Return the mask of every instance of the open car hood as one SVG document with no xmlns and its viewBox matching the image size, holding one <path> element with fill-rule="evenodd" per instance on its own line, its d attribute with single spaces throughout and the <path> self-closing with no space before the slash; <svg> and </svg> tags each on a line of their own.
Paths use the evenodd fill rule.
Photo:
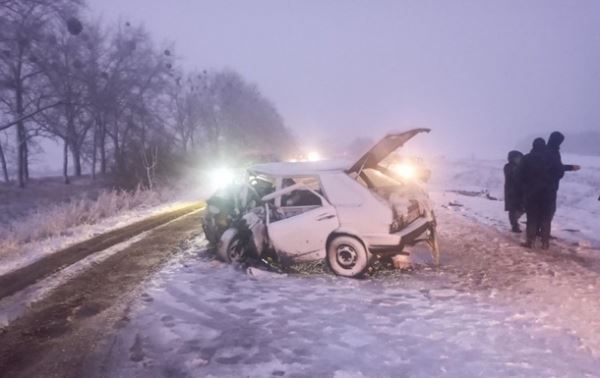
<svg viewBox="0 0 600 378">
<path fill-rule="evenodd" d="M 423 132 L 430 132 L 431 130 L 427 128 L 419 128 L 403 132 L 391 133 L 387 135 L 383 138 L 371 148 L 356 161 L 347 172 L 350 173 L 356 173 L 365 168 L 371 168 L 375 167 L 383 160 L 397 149 L 405 144 L 405 143 L 416 135 Z"/>
</svg>

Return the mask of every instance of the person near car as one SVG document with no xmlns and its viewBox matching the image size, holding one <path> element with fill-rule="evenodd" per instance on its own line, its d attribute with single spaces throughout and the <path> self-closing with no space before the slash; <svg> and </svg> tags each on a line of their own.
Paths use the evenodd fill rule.
<svg viewBox="0 0 600 378">
<path fill-rule="evenodd" d="M 565 138 L 562 133 L 556 131 L 550 134 L 546 148 L 546 160 L 549 184 L 549 194 L 544 205 L 544 216 L 541 221 L 543 225 L 541 229 L 542 248 L 548 249 L 551 230 L 551 225 L 557 206 L 557 197 L 560 181 L 564 176 L 565 172 L 570 171 L 579 171 L 580 165 L 566 165 L 562 163 L 562 159 L 560 151 L 560 146 L 563 142 Z"/>
<path fill-rule="evenodd" d="M 523 246 L 529 248 L 533 248 L 538 233 L 544 234 L 545 230 L 541 230 L 544 226 L 542 220 L 548 218 L 547 210 L 549 210 L 547 205 L 551 199 L 551 191 L 547 165 L 546 148 L 546 144 L 543 138 L 536 138 L 533 142 L 531 151 L 523 157 L 518 170 L 519 181 L 522 186 L 527 220 L 526 227 L 526 240 Z"/>
<path fill-rule="evenodd" d="M 556 192 L 558 191 L 560 181 L 564 176 L 565 172 L 572 171 L 578 171 L 581 167 L 577 165 L 568 164 L 566 165 L 562 163 L 562 159 L 560 151 L 560 147 L 565 138 L 563 134 L 555 130 L 549 137 L 547 145 L 547 158 L 549 165 L 552 189 Z"/>
<path fill-rule="evenodd" d="M 508 161 L 503 170 L 505 179 L 504 190 L 505 212 L 507 210 L 512 232 L 520 233 L 521 231 L 518 221 L 524 212 L 524 201 L 521 184 L 518 178 L 518 169 L 523 155 L 521 152 L 513 150 L 508 153 Z"/>
</svg>

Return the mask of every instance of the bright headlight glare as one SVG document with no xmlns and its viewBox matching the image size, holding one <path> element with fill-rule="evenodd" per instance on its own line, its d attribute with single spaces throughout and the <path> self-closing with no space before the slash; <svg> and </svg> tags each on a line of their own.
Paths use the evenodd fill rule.
<svg viewBox="0 0 600 378">
<path fill-rule="evenodd" d="M 416 175 L 416 171 L 415 167 L 411 164 L 406 163 L 402 163 L 400 164 L 396 164 L 391 167 L 394 172 L 395 172 L 400 176 L 406 179 L 413 179 Z"/>
<path fill-rule="evenodd" d="M 317 161 L 321 160 L 320 154 L 318 152 L 314 151 L 310 151 L 307 155 L 307 160 L 310 161 Z"/>
<path fill-rule="evenodd" d="M 222 188 L 227 186 L 233 183 L 235 177 L 234 173 L 231 169 L 225 168 L 216 168 L 210 172 L 210 180 L 213 186 L 218 188 Z"/>
</svg>

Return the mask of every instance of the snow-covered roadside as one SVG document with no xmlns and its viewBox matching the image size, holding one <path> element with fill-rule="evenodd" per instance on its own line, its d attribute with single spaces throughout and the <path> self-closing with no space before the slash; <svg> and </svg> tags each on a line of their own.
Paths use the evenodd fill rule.
<svg viewBox="0 0 600 378">
<path fill-rule="evenodd" d="M 588 351 L 598 346 L 594 331 L 597 321 L 588 317 L 597 306 L 589 302 L 595 297 L 591 289 L 581 287 L 591 276 L 569 281 L 569 274 L 581 273 L 574 265 L 561 265 L 566 271 L 559 284 L 561 297 L 549 302 L 550 293 L 537 295 L 555 282 L 547 275 L 548 262 L 533 255 L 521 258 L 521 250 L 511 250 L 496 264 L 506 245 L 495 231 L 440 209 L 444 241 L 453 236 L 461 245 L 447 244 L 446 266 L 439 271 L 419 269 L 409 274 L 392 272 L 364 280 L 353 280 L 327 275 L 268 277 L 255 280 L 233 266 L 214 261 L 203 250 L 202 240 L 155 276 L 131 307 L 123 328 L 106 342 L 107 349 L 98 356 L 103 361 L 102 374 L 116 377 L 193 376 L 218 377 L 398 377 L 468 377 L 595 376 L 600 368 L 600 360 Z M 548 309 L 561 299 L 568 304 L 564 309 L 552 314 Z M 578 291 L 572 301 L 563 297 L 565 288 Z M 573 311 L 578 300 L 584 308 L 579 314 Z M 480 237 L 482 244 L 475 246 L 473 237 Z M 522 300 L 512 304 L 514 297 L 521 296 Z"/>
<path fill-rule="evenodd" d="M 504 210 L 503 195 L 504 179 L 502 169 L 506 160 L 488 160 L 474 159 L 454 160 L 438 159 L 432 163 L 432 175 L 431 189 L 435 200 L 441 205 L 451 205 L 459 212 L 482 223 L 508 231 L 509 227 L 507 214 Z M 558 199 L 558 207 L 553 226 L 553 235 L 583 248 L 600 247 L 600 200 L 600 157 L 569 155 L 564 154 L 563 161 L 567 163 L 580 164 L 583 170 L 576 172 L 567 172 L 561 183 Z M 489 194 L 494 200 L 487 198 L 485 193 Z"/>
<path fill-rule="evenodd" d="M 182 197 L 174 196 L 169 199 L 165 199 L 161 202 L 150 205 L 143 205 L 101 220 L 93 224 L 84 224 L 62 231 L 60 236 L 52 237 L 20 245 L 17 250 L 7 253 L 0 253 L 0 275 L 10 272 L 32 263 L 44 257 L 73 244 L 87 240 L 103 233 L 123 227 L 145 218 L 182 207 L 190 204 L 189 199 L 182 199 Z"/>
<path fill-rule="evenodd" d="M 457 214 L 454 209 L 443 209 L 439 210 L 440 232 L 443 242 L 443 271 L 447 273 L 452 286 L 468 292 L 478 291 L 481 296 L 489 298 L 497 305 L 510 306 L 513 310 L 513 318 L 534 322 L 550 332 L 562 331 L 578 343 L 577 349 L 588 351 L 596 357 L 600 357 L 600 338 L 597 331 L 600 327 L 600 302 L 597 297 L 600 286 L 600 256 L 597 249 L 584 254 L 579 248 L 566 246 L 560 242 L 552 245 L 549 251 L 524 249 L 519 244 L 519 237 L 512 234 L 500 232 L 493 227 L 487 226 Z"/>
</svg>

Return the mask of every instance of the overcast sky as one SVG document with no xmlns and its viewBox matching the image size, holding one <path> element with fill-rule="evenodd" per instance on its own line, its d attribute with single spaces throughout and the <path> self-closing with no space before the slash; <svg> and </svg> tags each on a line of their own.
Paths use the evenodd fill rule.
<svg viewBox="0 0 600 378">
<path fill-rule="evenodd" d="M 240 72 L 276 104 L 287 124 L 309 145 L 315 139 L 362 136 L 378 137 L 387 131 L 428 126 L 434 130 L 426 139 L 427 145 L 447 154 L 502 156 L 522 138 L 533 133 L 544 135 L 555 129 L 570 131 L 600 129 L 600 0 L 440 1 L 297 1 L 108 0 L 89 0 L 90 11 L 101 16 L 106 23 L 119 19 L 143 23 L 158 41 L 173 41 L 187 68 L 232 68 Z"/>
</svg>

